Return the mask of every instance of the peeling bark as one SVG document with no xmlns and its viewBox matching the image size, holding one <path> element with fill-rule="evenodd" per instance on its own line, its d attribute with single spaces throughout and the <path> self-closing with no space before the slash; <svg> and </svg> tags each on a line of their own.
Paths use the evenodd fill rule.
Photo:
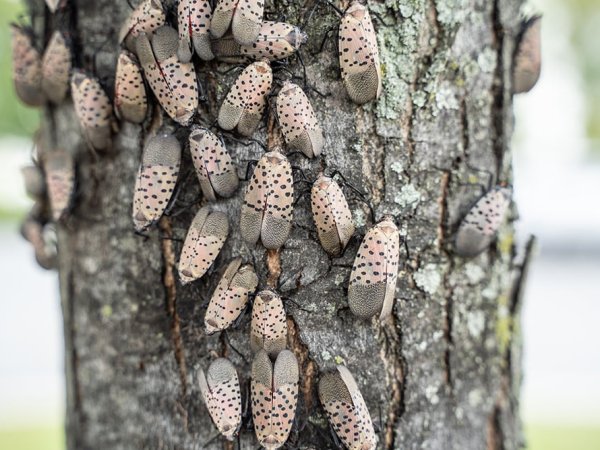
<svg viewBox="0 0 600 450">
<path fill-rule="evenodd" d="M 244 387 L 250 375 L 249 314 L 224 335 L 206 336 L 202 328 L 206 304 L 231 256 L 255 262 L 261 287 L 277 287 L 286 300 L 290 345 L 302 368 L 297 426 L 290 437 L 289 448 L 335 448 L 316 391 L 318 372 L 343 361 L 354 375 L 380 432 L 381 449 L 518 449 L 523 444 L 519 419 L 520 350 L 519 309 L 522 266 L 515 262 L 514 228 L 515 210 L 488 251 L 471 260 L 456 258 L 451 248 L 457 224 L 489 183 L 511 180 L 510 138 L 512 133 L 511 60 L 518 31 L 520 0 L 370 0 L 385 73 L 383 97 L 360 108 L 349 102 L 340 81 L 335 38 L 326 39 L 322 53 L 318 53 L 326 32 L 337 24 L 338 17 L 324 2 L 273 0 L 265 2 L 269 17 L 284 16 L 288 22 L 302 25 L 311 38 L 301 51 L 308 79 L 308 95 L 323 126 L 326 142 L 323 159 L 310 161 L 297 154 L 289 158 L 311 180 L 322 170 L 339 170 L 351 185 L 364 192 L 378 219 L 386 213 L 396 216 L 404 240 L 394 314 L 383 323 L 356 320 L 348 311 L 346 297 L 348 276 L 360 239 L 353 239 L 342 257 L 331 259 L 318 244 L 304 184 L 297 182 L 293 232 L 280 252 L 267 252 L 259 246 L 251 249 L 242 241 L 238 229 L 242 192 L 215 205 L 230 216 L 231 234 L 212 270 L 199 281 L 183 287 L 173 272 L 186 230 L 201 203 L 189 152 L 183 153 L 180 195 L 173 207 L 174 213 L 149 232 L 149 239 L 134 234 L 130 215 L 135 176 L 148 128 L 121 123 L 113 155 L 95 156 L 85 146 L 69 103 L 47 110 L 47 126 L 55 131 L 52 145 L 70 150 L 77 158 L 78 192 L 70 217 L 59 228 L 61 294 L 65 329 L 67 389 L 67 442 L 70 449 L 104 448 L 203 449 L 234 448 L 219 439 L 200 397 L 195 375 L 217 355 L 227 355 L 237 368 Z M 110 92 L 117 56 L 117 30 L 129 12 L 128 2 L 69 0 L 66 12 L 56 18 L 44 13 L 42 0 L 28 0 L 38 32 L 48 39 L 53 26 L 67 27 L 76 49 L 75 65 L 96 72 Z M 208 100 L 200 106 L 198 119 L 211 124 L 235 74 L 218 74 L 229 66 L 213 63 L 197 65 Z M 226 134 L 224 138 L 242 177 L 248 162 L 259 158 L 264 148 L 252 141 L 241 142 Z M 360 237 L 373 221 L 365 201 L 346 189 Z M 270 148 L 282 142 L 272 120 L 254 136 Z M 257 447 L 251 428 L 243 426 L 239 443 L 244 450 Z M 294 61 L 287 69 L 302 77 L 302 67 Z M 176 135 L 184 141 L 186 131 L 179 129 Z"/>
</svg>

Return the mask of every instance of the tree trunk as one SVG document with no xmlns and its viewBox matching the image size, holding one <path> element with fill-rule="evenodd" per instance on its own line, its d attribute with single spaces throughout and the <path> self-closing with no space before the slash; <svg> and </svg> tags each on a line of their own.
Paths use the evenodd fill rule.
<svg viewBox="0 0 600 450">
<path fill-rule="evenodd" d="M 515 209 L 488 251 L 469 261 L 454 256 L 452 240 L 458 223 L 491 180 L 510 182 L 512 121 L 511 64 L 518 29 L 520 0 L 428 0 L 370 1 L 385 74 L 382 98 L 360 108 L 349 101 L 339 78 L 335 33 L 318 52 L 326 32 L 337 25 L 339 18 L 324 2 L 267 0 L 268 15 L 302 26 L 311 38 L 301 51 L 308 79 L 308 92 L 324 130 L 326 141 L 324 161 L 291 155 L 292 166 L 300 167 L 308 179 L 314 179 L 323 164 L 328 172 L 339 170 L 353 186 L 365 192 L 377 215 L 394 214 L 403 238 L 400 274 L 393 315 L 383 323 L 357 320 L 347 310 L 346 291 L 351 265 L 361 239 L 354 240 L 341 258 L 331 260 L 318 243 L 304 184 L 297 182 L 293 233 L 280 253 L 267 254 L 262 247 L 249 248 L 241 239 L 238 227 L 242 192 L 216 205 L 229 215 L 232 232 L 211 273 L 192 285 L 181 286 L 174 269 L 188 225 L 198 208 L 199 189 L 188 152 L 184 152 L 180 194 L 173 209 L 181 214 L 164 217 L 146 238 L 134 234 L 131 216 L 133 188 L 147 127 L 121 123 L 111 155 L 93 155 L 83 140 L 70 102 L 46 111 L 44 127 L 54 130 L 51 146 L 70 149 L 77 158 L 77 193 L 71 215 L 59 227 L 59 268 L 65 335 L 67 388 L 67 440 L 69 449 L 203 449 L 234 448 L 218 437 L 199 395 L 197 373 L 217 355 L 227 356 L 234 364 L 245 387 L 250 375 L 249 314 L 228 334 L 204 335 L 203 315 L 220 273 L 230 258 L 239 255 L 255 263 L 263 287 L 274 280 L 286 301 L 290 346 L 302 364 L 297 428 L 291 433 L 289 448 L 335 448 L 316 391 L 319 372 L 343 361 L 355 376 L 380 433 L 380 449 L 519 449 L 523 444 L 519 418 L 520 354 L 519 306 L 522 272 L 514 242 Z M 113 0 L 69 0 L 65 12 L 54 17 L 44 13 L 42 0 L 29 0 L 37 30 L 48 37 L 53 26 L 68 27 L 74 44 L 76 66 L 95 71 L 110 92 L 118 52 L 117 31 L 131 9 L 126 2 Z M 235 75 L 218 73 L 229 66 L 212 63 L 199 65 L 200 78 L 208 97 L 198 116 L 210 124 Z M 244 145 L 225 134 L 225 140 L 242 176 L 249 161 L 258 159 L 264 151 L 258 144 Z M 373 223 L 364 201 L 350 195 L 359 236 Z M 241 449 L 258 448 L 252 429 L 242 427 Z M 263 143 L 275 141 L 272 123 L 254 136 Z M 288 69 L 301 76 L 303 69 L 294 57 Z M 315 7 L 311 20 L 303 23 Z"/>
</svg>

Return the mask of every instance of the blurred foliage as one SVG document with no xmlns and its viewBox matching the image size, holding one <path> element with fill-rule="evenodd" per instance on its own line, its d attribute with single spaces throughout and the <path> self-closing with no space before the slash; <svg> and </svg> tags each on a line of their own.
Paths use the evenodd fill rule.
<svg viewBox="0 0 600 450">
<path fill-rule="evenodd" d="M 41 427 L 28 427 L 9 429 L 0 429 L 0 449 L 13 450 L 61 450 L 65 448 L 63 427 L 57 426 L 53 426 Z"/>
<path fill-rule="evenodd" d="M 596 0 L 560 0 L 568 8 L 572 21 L 572 33 L 570 37 L 575 56 L 578 62 L 583 83 L 584 96 L 586 103 L 587 120 L 586 127 L 588 137 L 591 141 L 593 150 L 600 152 L 600 40 L 598 35 L 600 28 L 600 2 Z"/>
<path fill-rule="evenodd" d="M 20 19 L 25 11 L 22 0 L 0 0 L 0 16 L 2 20 L 0 24 L 0 90 L 3 94 L 0 104 L 0 135 L 10 134 L 24 136 L 31 136 L 38 126 L 39 122 L 39 110 L 25 106 L 17 99 L 12 82 L 12 55 L 9 23 L 14 22 L 21 22 L 29 24 L 28 19 Z"/>
<path fill-rule="evenodd" d="M 526 427 L 526 432 L 527 442 L 526 449 L 531 450 L 600 450 L 600 427 L 568 426 L 531 425 Z"/>
</svg>

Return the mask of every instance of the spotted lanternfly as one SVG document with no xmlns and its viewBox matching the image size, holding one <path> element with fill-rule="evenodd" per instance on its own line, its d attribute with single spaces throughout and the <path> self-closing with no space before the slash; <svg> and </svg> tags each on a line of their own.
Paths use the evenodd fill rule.
<svg viewBox="0 0 600 450">
<path fill-rule="evenodd" d="M 75 110 L 88 145 L 95 150 L 104 150 L 109 148 L 111 144 L 112 112 L 112 107 L 108 96 L 97 79 L 87 75 L 83 71 L 75 70 L 71 77 L 71 89 Z"/>
<path fill-rule="evenodd" d="M 70 205 L 74 190 L 75 184 L 75 163 L 73 158 L 69 152 L 61 149 L 56 149 L 44 154 L 44 169 L 46 177 L 46 183 L 52 214 L 54 221 L 58 221 L 62 219 L 66 213 Z"/>
<path fill-rule="evenodd" d="M 287 145 L 291 150 L 302 151 L 307 157 L 311 158 L 320 154 L 324 144 L 324 139 L 322 131 L 310 102 L 306 95 L 301 88 L 292 82 L 286 81 L 278 94 L 276 104 L 278 120 L 282 130 L 283 136 Z"/>
<path fill-rule="evenodd" d="M 42 63 L 42 87 L 47 98 L 52 102 L 59 105 L 65 98 L 69 87 L 69 81 L 72 64 L 72 59 L 70 47 L 64 35 L 59 31 L 55 31 L 52 36 L 44 53 Z"/>
<path fill-rule="evenodd" d="M 320 379 L 318 388 L 320 400 L 337 435 L 348 450 L 376 450 L 377 439 L 368 409 L 357 385 L 351 374 L 345 366 L 338 365 L 335 370 L 325 373 Z"/>
<path fill-rule="evenodd" d="M 495 236 L 498 229 L 503 222 L 509 206 L 511 192 L 509 188 L 498 187 L 493 189 L 481 198 L 471 209 L 460 224 L 456 237 L 456 252 L 459 256 L 466 257 L 472 257 L 477 255 L 487 248 Z"/>
<path fill-rule="evenodd" d="M 538 81 L 541 71 L 541 16 L 535 16 L 527 21 L 524 25 L 517 46 L 514 58 L 513 75 L 513 90 L 515 94 L 527 92 L 533 88 Z"/>
<path fill-rule="evenodd" d="M 275 357 L 280 351 L 286 348 L 287 332 L 287 325 L 286 316 L 282 300 L 278 294 L 271 290 L 263 290 L 256 295 L 253 303 L 251 325 L 251 338 L 250 342 L 252 350 L 256 352 L 261 349 L 265 350 L 271 357 Z"/>
<path fill-rule="evenodd" d="M 30 165 L 22 168 L 21 171 L 24 180 L 25 190 L 28 196 L 33 199 L 42 199 L 46 192 L 46 186 L 43 171 L 36 165 Z"/>
<path fill-rule="evenodd" d="M 257 39 L 260 32 L 264 11 L 264 4 L 262 0 L 220 0 L 217 5 L 211 21 L 211 33 L 214 38 L 222 38 L 231 25 L 233 37 L 237 43 L 244 45 L 252 45 Z"/>
<path fill-rule="evenodd" d="M 201 369 L 199 373 L 198 380 L 201 394 L 213 421 L 220 433 L 228 440 L 233 440 L 237 433 L 241 425 L 242 416 L 241 393 L 239 381 L 237 373 L 231 362 L 225 358 L 218 358 L 211 363 L 206 374 Z"/>
<path fill-rule="evenodd" d="M 164 25 L 153 34 L 151 44 L 145 32 L 139 35 L 136 42 L 137 53 L 146 78 L 158 101 L 169 116 L 182 125 L 189 124 L 198 107 L 198 88 L 195 70 L 193 63 L 180 63 L 177 57 L 178 35 L 174 29 Z"/>
<path fill-rule="evenodd" d="M 39 53 L 33 44 L 31 31 L 11 23 L 12 37 L 12 49 L 13 79 L 16 92 L 21 101 L 29 106 L 41 106 L 45 103 L 46 99 L 42 89 L 42 79 L 41 58 Z"/>
<path fill-rule="evenodd" d="M 213 41 L 212 46 L 213 52 L 217 58 L 227 61 L 237 61 L 241 59 L 250 59 L 254 60 L 267 59 L 271 61 L 280 60 L 288 57 L 294 54 L 308 39 L 307 35 L 297 27 L 283 22 L 276 22 L 264 21 L 261 26 L 257 39 L 250 45 L 242 45 L 237 42 L 233 36 L 226 36 L 220 39 Z"/>
<path fill-rule="evenodd" d="M 143 0 L 130 15 L 120 30 L 119 39 L 119 43 L 124 43 L 129 50 L 134 51 L 136 47 L 135 42 L 136 38 L 143 32 L 148 34 L 164 25 L 166 18 L 161 0 Z"/>
<path fill-rule="evenodd" d="M 231 196 L 237 190 L 239 183 L 239 179 L 233 162 L 222 141 L 215 135 L 207 129 L 203 128 L 197 128 L 189 135 L 190 151 L 203 194 L 210 201 L 216 201 L 216 195 L 227 198 Z"/>
<path fill-rule="evenodd" d="M 358 104 L 363 104 L 379 97 L 382 89 L 382 77 L 376 36 L 367 7 L 355 0 L 342 17 L 339 29 L 339 58 L 343 83 L 351 100 Z"/>
<path fill-rule="evenodd" d="M 281 448 L 287 440 L 292 427 L 295 416 L 298 396 L 299 370 L 297 359 L 291 351 L 287 350 L 280 351 L 273 365 L 266 351 L 261 350 L 255 356 L 252 366 L 251 395 L 251 404 L 255 433 L 260 444 L 268 450 Z"/>
<path fill-rule="evenodd" d="M 184 285 L 200 278 L 206 273 L 217 257 L 224 244 L 228 234 L 229 228 L 227 216 L 225 213 L 217 211 L 211 211 L 211 207 L 205 206 L 198 211 L 191 224 L 184 243 L 178 267 L 180 278 Z"/>
<path fill-rule="evenodd" d="M 272 71 L 268 61 L 260 61 L 251 64 L 244 69 L 237 79 L 225 98 L 219 110 L 218 123 L 223 130 L 231 130 L 237 128 L 239 133 L 245 136 L 251 136 L 256 129 L 262 117 L 267 101 L 267 96 L 271 90 L 272 80 Z"/>
<path fill-rule="evenodd" d="M 399 231 L 391 216 L 385 216 L 382 220 L 370 229 L 364 237 L 357 254 L 352 268 L 348 290 L 348 300 L 351 311 L 358 317 L 367 318 L 378 315 L 381 320 L 391 313 L 393 305 L 399 264 Z"/>
<path fill-rule="evenodd" d="M 211 16 L 211 9 L 210 2 L 206 0 L 180 0 L 178 6 L 178 22 L 179 44 L 177 55 L 180 61 L 186 63 L 191 61 L 193 51 L 195 51 L 202 60 L 210 60 L 214 58 L 211 48 L 210 35 L 209 31 Z"/>
<path fill-rule="evenodd" d="M 135 123 L 139 123 L 143 122 L 146 116 L 148 107 L 147 100 L 147 96 L 140 66 L 135 56 L 124 49 L 120 54 L 117 64 L 115 79 L 115 87 L 114 108 L 116 116 L 120 119 Z"/>
<path fill-rule="evenodd" d="M 57 267 L 57 260 L 56 249 L 47 244 L 43 224 L 31 217 L 26 218 L 21 227 L 21 234 L 33 247 L 37 263 L 43 268 L 47 270 L 51 270 Z"/>
<path fill-rule="evenodd" d="M 311 204 L 313 216 L 321 244 L 328 253 L 334 256 L 339 256 L 344 250 L 355 230 L 351 212 L 345 196 L 337 183 L 332 178 L 322 175 L 314 182 L 311 192 Z"/>
<path fill-rule="evenodd" d="M 240 226 L 242 236 L 249 244 L 255 244 L 260 240 L 267 249 L 278 249 L 284 244 L 291 230 L 293 210 L 293 183 L 291 166 L 287 158 L 278 151 L 267 152 L 259 161 L 245 192 L 244 202 L 241 209 Z"/>
<path fill-rule="evenodd" d="M 181 147 L 178 140 L 174 136 L 167 134 L 161 134 L 150 139 L 145 146 L 134 189 L 133 210 L 133 219 L 136 231 L 141 232 L 160 219 L 168 205 L 175 187 L 180 168 L 181 154 Z"/>
<path fill-rule="evenodd" d="M 228 266 L 218 284 L 210 300 L 206 313 L 204 321 L 207 335 L 220 331 L 225 330 L 235 322 L 246 307 L 250 295 L 254 293 L 258 284 L 258 278 L 252 265 L 248 264 L 242 265 L 242 258 L 235 258 Z"/>
</svg>

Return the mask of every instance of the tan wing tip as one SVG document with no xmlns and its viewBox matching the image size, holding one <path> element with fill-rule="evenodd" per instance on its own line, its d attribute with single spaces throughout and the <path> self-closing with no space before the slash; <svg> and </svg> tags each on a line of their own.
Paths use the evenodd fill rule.
<svg viewBox="0 0 600 450">
<path fill-rule="evenodd" d="M 349 284 L 348 291 L 348 302 L 351 312 L 356 316 L 363 319 L 367 319 L 380 314 L 384 303 L 386 284 L 382 282 L 374 283 L 367 285 L 354 282 Z"/>
<path fill-rule="evenodd" d="M 190 47 L 188 43 L 184 41 L 180 41 L 177 52 L 177 57 L 180 62 L 184 63 L 188 63 L 191 61 L 192 57 L 192 53 Z"/>
<path fill-rule="evenodd" d="M 207 372 L 207 377 L 208 383 L 210 387 L 216 386 L 218 384 L 226 382 L 238 378 L 237 372 L 235 368 L 231 362 L 227 358 L 221 357 L 216 359 L 211 363 Z"/>
<path fill-rule="evenodd" d="M 44 92 L 41 88 L 42 87 L 30 84 L 15 82 L 15 88 L 17 95 L 22 102 L 26 105 L 32 107 L 39 107 L 45 104 L 47 99 Z"/>
<path fill-rule="evenodd" d="M 299 380 L 299 368 L 298 361 L 295 355 L 291 350 L 284 349 L 279 352 L 276 358 L 274 366 L 274 375 L 275 389 L 284 384 L 297 384 Z"/>
<path fill-rule="evenodd" d="M 464 227 L 460 227 L 455 238 L 455 254 L 464 258 L 472 258 L 483 252 L 490 244 L 494 236 L 487 237 L 482 233 L 472 229 Z"/>
<path fill-rule="evenodd" d="M 256 353 L 252 363 L 252 367 L 251 372 L 252 380 L 260 383 L 266 386 L 271 387 L 272 382 L 273 370 L 273 366 L 269 357 L 268 353 L 263 349 L 259 349 Z"/>
<path fill-rule="evenodd" d="M 232 28 L 233 36 L 238 43 L 242 45 L 252 45 L 259 37 L 261 26 L 262 24 L 236 14 L 233 19 Z"/>
<path fill-rule="evenodd" d="M 223 11 L 215 10 L 211 19 L 210 28 L 210 32 L 213 37 L 217 39 L 222 37 L 226 33 L 230 26 L 233 15 L 233 11 Z"/>
<path fill-rule="evenodd" d="M 336 400 L 350 402 L 352 401 L 351 394 L 346 384 L 343 380 L 339 371 L 336 366 L 336 369 L 330 369 L 321 374 L 318 385 L 318 393 L 320 401 L 326 409 L 328 404 Z"/>
<path fill-rule="evenodd" d="M 179 37 L 177 31 L 173 28 L 167 25 L 163 25 L 154 31 L 152 38 L 152 49 L 159 63 L 176 54 L 179 46 Z"/>
<path fill-rule="evenodd" d="M 193 45 L 196 52 L 201 59 L 205 61 L 210 61 L 216 57 L 212 51 L 212 47 L 209 35 L 207 34 L 203 34 L 199 36 L 196 35 L 192 36 Z"/>
</svg>

